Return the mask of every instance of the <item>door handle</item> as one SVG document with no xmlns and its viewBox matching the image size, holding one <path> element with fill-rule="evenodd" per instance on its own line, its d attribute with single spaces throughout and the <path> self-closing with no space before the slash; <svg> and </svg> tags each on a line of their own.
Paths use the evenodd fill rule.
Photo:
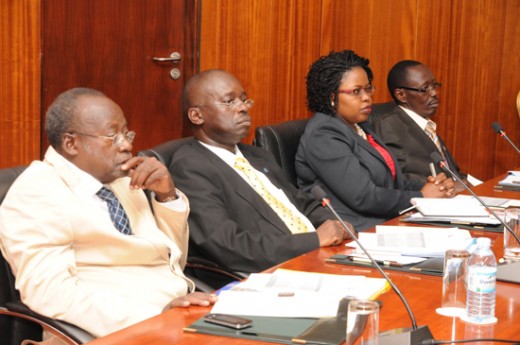
<svg viewBox="0 0 520 345">
<path fill-rule="evenodd" d="M 152 60 L 158 62 L 169 62 L 176 63 L 180 62 L 181 58 L 181 54 L 178 52 L 175 52 L 171 53 L 170 57 L 153 57 Z"/>
</svg>

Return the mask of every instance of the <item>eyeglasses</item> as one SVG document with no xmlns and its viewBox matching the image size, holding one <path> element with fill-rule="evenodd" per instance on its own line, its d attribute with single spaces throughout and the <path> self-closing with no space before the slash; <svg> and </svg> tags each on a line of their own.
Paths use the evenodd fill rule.
<svg viewBox="0 0 520 345">
<path fill-rule="evenodd" d="M 397 86 L 397 88 L 400 88 L 412 91 L 423 93 L 429 92 L 430 93 L 434 91 L 435 91 L 442 86 L 442 84 L 438 82 L 433 82 L 433 83 L 421 88 L 415 88 L 403 86 Z"/>
<path fill-rule="evenodd" d="M 76 134 L 84 136 L 92 137 L 97 138 L 109 139 L 113 141 L 113 146 L 121 146 L 124 142 L 126 139 L 129 143 L 133 143 L 134 139 L 135 139 L 136 133 L 135 131 L 129 131 L 125 133 L 118 133 L 112 136 L 96 135 L 89 134 L 77 132 L 73 132 L 70 134 Z"/>
<path fill-rule="evenodd" d="M 228 101 L 211 103 L 211 104 L 222 105 L 226 106 L 228 108 L 235 110 L 241 105 L 245 105 L 246 109 L 250 109 L 253 105 L 255 100 L 251 99 L 247 99 L 243 100 L 239 99 L 233 99 L 235 100 L 230 100 Z M 197 107 L 203 106 L 208 104 L 200 104 L 202 105 L 197 105 Z"/>
<path fill-rule="evenodd" d="M 363 93 L 368 96 L 372 96 L 375 90 L 375 86 L 367 86 L 369 87 L 362 88 L 358 88 L 347 90 L 338 90 L 338 93 L 342 93 L 344 94 L 356 96 L 360 97 L 364 94 Z"/>
</svg>

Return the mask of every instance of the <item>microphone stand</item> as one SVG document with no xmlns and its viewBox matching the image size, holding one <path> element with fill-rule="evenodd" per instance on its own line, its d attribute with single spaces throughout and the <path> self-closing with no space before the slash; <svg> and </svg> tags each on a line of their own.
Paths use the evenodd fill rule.
<svg viewBox="0 0 520 345">
<path fill-rule="evenodd" d="M 399 289 L 398 288 L 369 253 L 357 238 L 353 232 L 345 223 L 330 204 L 330 202 L 322 188 L 316 186 L 311 189 L 311 194 L 322 201 L 322 205 L 330 210 L 345 230 L 354 240 L 359 246 L 382 276 L 384 277 L 401 300 L 407 311 L 411 320 L 412 328 L 400 328 L 387 331 L 379 334 L 379 345 L 390 345 L 399 344 L 406 345 L 427 344 L 435 342 L 433 336 L 427 325 L 419 327 L 418 326 L 412 311 L 409 305 Z"/>
<path fill-rule="evenodd" d="M 430 156 L 433 161 L 439 165 L 441 169 L 447 172 L 457 181 L 474 197 L 478 200 L 480 204 L 486 208 L 504 227 L 504 231 L 509 231 L 511 235 L 515 238 L 518 243 L 520 243 L 520 238 L 485 202 L 463 182 L 459 175 L 450 169 L 442 158 L 437 152 L 433 152 Z M 510 263 L 507 263 L 497 266 L 497 280 L 520 284 L 520 262 L 514 262 Z"/>
<path fill-rule="evenodd" d="M 520 149 L 512 142 L 503 129 L 500 124 L 496 123 L 498 122 L 493 122 L 492 125 L 494 131 L 509 142 L 511 146 L 515 149 L 518 154 L 520 154 Z"/>
</svg>

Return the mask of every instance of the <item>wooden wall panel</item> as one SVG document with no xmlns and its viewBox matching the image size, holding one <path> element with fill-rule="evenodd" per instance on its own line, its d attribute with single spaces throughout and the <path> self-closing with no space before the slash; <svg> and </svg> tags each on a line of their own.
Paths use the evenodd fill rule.
<svg viewBox="0 0 520 345">
<path fill-rule="evenodd" d="M 493 64 L 500 61 L 501 65 L 501 69 L 499 72 L 499 88 L 495 90 L 490 90 L 491 97 L 497 97 L 499 101 L 498 106 L 495 110 L 498 122 L 504 126 L 508 135 L 515 144 L 520 145 L 520 125 L 519 112 L 515 108 L 517 94 L 520 92 L 520 19 L 520 1 L 516 0 L 508 0 L 504 9 L 505 13 L 503 43 L 501 50 L 496 51 L 494 57 L 493 55 L 488 63 Z M 508 143 L 496 135 L 494 175 L 512 168 L 520 166 L 520 156 L 515 153 Z"/>
<path fill-rule="evenodd" d="M 322 43 L 321 55 L 327 54 L 332 50 L 350 49 L 362 56 L 370 59 L 370 66 L 374 74 L 374 83 L 376 90 L 374 97 L 374 102 L 385 102 L 391 99 L 386 87 L 386 76 L 389 69 L 404 56 L 412 56 L 415 39 L 416 1 L 402 0 L 387 1 L 373 0 L 351 0 L 347 1 L 329 0 L 323 0 L 324 13 L 323 20 L 325 28 Z"/>
<path fill-rule="evenodd" d="M 520 164 L 520 158 L 506 142 L 491 131 L 490 122 L 497 120 L 505 127 L 512 140 L 520 145 L 520 120 L 516 111 L 515 99 L 520 87 L 520 0 L 448 0 L 440 1 L 418 0 L 306 0 L 201 0 L 200 69 L 224 68 L 238 76 L 256 103 L 252 111 L 255 126 L 309 116 L 305 104 L 305 78 L 309 65 L 318 57 L 330 51 L 349 48 L 371 59 L 377 89 L 374 102 L 390 100 L 386 87 L 386 72 L 397 60 L 410 58 L 424 61 L 444 84 L 438 116 L 439 130 L 463 167 L 483 180 Z M 40 143 L 40 1 L 22 0 L 0 0 L 0 163 L 1 167 L 27 163 L 39 157 Z M 253 137 L 252 133 L 245 141 L 250 142 Z"/>
<path fill-rule="evenodd" d="M 439 131 L 463 168 L 481 179 L 487 179 L 499 173 L 520 165 L 520 157 L 501 139 L 491 131 L 491 122 L 499 120 L 514 141 L 520 145 L 520 120 L 516 113 L 515 98 L 520 88 L 520 25 L 520 0 L 448 0 L 440 1 L 418 0 L 313 0 L 296 5 L 294 1 L 230 0 L 226 1 L 202 0 L 201 70 L 209 68 L 223 68 L 237 75 L 257 102 L 252 112 L 258 125 L 306 117 L 304 77 L 310 64 L 321 55 L 327 54 L 330 50 L 351 49 L 370 59 L 375 76 L 374 84 L 378 88 L 373 101 L 382 102 L 390 99 L 386 86 L 386 74 L 393 64 L 402 59 L 416 59 L 428 65 L 443 85 L 440 95 L 441 105 L 435 119 L 439 126 Z M 263 50 L 280 60 L 274 65 L 256 55 Z M 278 56 L 273 50 L 282 50 Z M 240 8 L 240 16 L 235 15 Z"/>
<path fill-rule="evenodd" d="M 202 2 L 201 30 L 200 69 L 223 68 L 237 76 L 241 81 L 249 96 L 256 101 L 251 112 L 255 126 L 308 116 L 305 101 L 305 76 L 310 64 L 320 52 L 321 0 L 313 0 L 305 1 L 305 5 L 301 7 L 301 1 L 255 0 L 211 0 Z M 251 142 L 253 137 L 253 129 L 245 142 Z"/>
<path fill-rule="evenodd" d="M 40 134 L 40 39 L 39 33 L 40 17 L 40 8 L 39 1 L 25 0 L 0 0 L 0 158 L 0 168 L 27 164 L 31 161 L 39 158 Z"/>
<path fill-rule="evenodd" d="M 504 26 L 496 23 L 504 23 L 504 8 L 488 1 L 464 1 L 452 3 L 450 35 L 444 35 L 441 42 L 449 42 L 449 50 L 442 53 L 445 61 L 437 61 L 438 65 L 436 69 L 444 68 L 446 72 L 444 77 L 445 83 L 442 93 L 443 101 L 437 120 L 447 143 L 463 168 L 479 178 L 493 175 L 493 164 L 484 164 L 494 161 L 495 135 L 491 129 L 491 123 L 496 120 L 499 101 L 497 95 L 500 89 L 500 81 L 501 63 L 500 58 L 491 64 L 498 52 L 502 50 L 503 42 Z"/>
</svg>

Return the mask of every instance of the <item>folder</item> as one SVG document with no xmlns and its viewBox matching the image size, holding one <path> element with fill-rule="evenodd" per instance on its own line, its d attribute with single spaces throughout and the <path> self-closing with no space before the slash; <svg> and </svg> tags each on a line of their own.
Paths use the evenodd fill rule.
<svg viewBox="0 0 520 345">
<path fill-rule="evenodd" d="M 206 334 L 253 340 L 281 343 L 284 344 L 308 344 L 339 345 L 345 340 L 346 336 L 347 311 L 350 299 L 346 298 L 341 300 L 338 309 L 337 317 L 319 319 L 313 318 L 287 318 L 271 317 L 249 316 L 240 316 L 253 321 L 252 326 L 248 328 L 240 330 L 236 330 L 231 328 L 205 322 L 202 318 L 196 321 L 183 329 L 186 332 Z"/>
<path fill-rule="evenodd" d="M 426 275 L 441 276 L 443 275 L 444 258 L 434 257 L 425 260 L 419 263 L 408 265 L 397 266 L 393 265 L 380 265 L 381 268 L 385 270 L 401 271 L 402 272 L 422 274 Z M 334 263 L 354 266 L 365 267 L 374 267 L 374 265 L 368 262 L 365 263 L 361 262 L 352 261 L 349 255 L 340 254 L 336 254 L 324 260 L 329 263 Z"/>
<path fill-rule="evenodd" d="M 479 220 L 473 219 L 450 218 L 436 217 L 422 217 L 412 214 L 413 215 L 406 216 L 399 219 L 400 222 L 404 222 L 417 224 L 437 226 L 444 227 L 457 227 L 462 229 L 478 231 L 497 232 L 503 232 L 503 227 L 501 223 L 496 224 L 494 223 L 488 223 L 483 220 L 493 220 L 495 219 L 488 218 Z"/>
</svg>

